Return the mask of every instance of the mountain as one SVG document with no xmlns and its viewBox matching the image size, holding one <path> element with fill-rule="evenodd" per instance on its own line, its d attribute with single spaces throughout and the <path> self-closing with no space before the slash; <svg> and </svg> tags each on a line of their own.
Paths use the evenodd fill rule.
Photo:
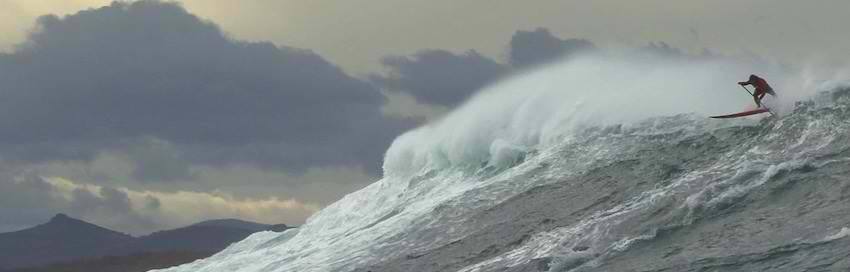
<svg viewBox="0 0 850 272">
<path fill-rule="evenodd" d="M 38 265 L 47 263 L 100 256 L 107 254 L 109 246 L 128 243 L 136 239 L 132 236 L 117 232 L 69 217 L 63 214 L 57 214 L 47 223 L 23 230 L 7 233 L 0 233 L 0 268 L 11 268 Z"/>
<path fill-rule="evenodd" d="M 132 267 L 119 262 L 126 262 L 143 265 L 150 260 L 157 259 L 151 256 L 176 251 L 180 257 L 162 259 L 165 262 L 152 262 L 151 265 L 168 263 L 186 259 L 205 257 L 219 251 L 234 242 L 241 240 L 255 232 L 281 228 L 277 225 L 268 225 L 232 219 L 214 220 L 206 221 L 181 228 L 156 232 L 145 236 L 135 237 L 94 225 L 59 213 L 47 223 L 32 228 L 14 232 L 0 234 L 0 270 L 5 269 L 40 266 L 58 262 L 93 267 L 100 263 L 118 265 L 118 267 Z M 109 256 L 125 258 L 103 258 Z"/>
<path fill-rule="evenodd" d="M 147 235 L 139 237 L 135 240 L 113 249 L 112 252 L 117 255 L 125 255 L 142 252 L 179 251 L 202 252 L 218 252 L 234 242 L 239 241 L 256 232 L 261 231 L 270 230 L 273 225 L 268 225 L 232 219 L 222 219 L 201 222 L 185 227 L 170 230 L 160 231 Z"/>
<path fill-rule="evenodd" d="M 385 154 L 382 178 L 313 214 L 297 231 L 255 234 L 206 259 L 159 271 L 167 272 L 404 271 L 519 272 L 614 271 L 850 271 L 850 81 L 817 83 L 805 74 L 782 74 L 784 88 L 777 88 L 780 98 L 767 103 L 777 114 L 727 120 L 707 118 L 719 113 L 740 111 L 751 100 L 733 86 L 736 78 L 761 68 L 720 60 L 674 60 L 644 56 L 628 59 L 616 54 L 584 57 L 544 67 L 496 84 L 437 121 L 399 136 Z M 785 85 L 805 81 L 814 85 Z"/>
</svg>

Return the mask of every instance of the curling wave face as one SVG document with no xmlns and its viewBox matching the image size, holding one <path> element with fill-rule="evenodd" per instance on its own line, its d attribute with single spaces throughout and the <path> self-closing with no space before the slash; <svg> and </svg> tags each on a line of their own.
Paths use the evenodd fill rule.
<svg viewBox="0 0 850 272">
<path fill-rule="evenodd" d="M 817 90 L 803 77 L 728 61 L 598 55 L 578 58 L 512 78 L 488 88 L 442 120 L 401 135 L 386 153 L 383 178 L 312 215 L 304 226 L 281 234 L 268 232 L 256 234 L 210 258 L 165 271 L 618 271 L 637 266 L 642 270 L 721 266 L 736 262 L 746 266 L 781 255 L 786 256 L 842 244 L 850 219 L 830 215 L 849 214 L 850 184 L 838 175 L 849 161 L 850 93 L 835 82 L 822 83 L 819 95 L 800 101 L 778 101 L 781 115 L 771 119 L 707 120 L 706 115 L 736 111 L 753 102 L 732 84 L 753 71 L 765 75 L 778 90 Z M 818 201 L 802 197 L 806 194 L 823 194 Z M 795 217 L 810 221 L 783 222 Z M 818 182 L 839 186 L 831 190 Z"/>
</svg>

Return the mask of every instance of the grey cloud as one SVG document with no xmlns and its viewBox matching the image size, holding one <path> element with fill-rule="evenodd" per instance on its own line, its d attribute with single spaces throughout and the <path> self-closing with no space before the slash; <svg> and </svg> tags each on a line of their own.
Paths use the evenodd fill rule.
<svg viewBox="0 0 850 272">
<path fill-rule="evenodd" d="M 4 172 L 0 178 L 0 232 L 18 230 L 38 224 L 42 223 L 56 212 L 57 208 L 61 206 L 61 202 L 51 196 L 56 193 L 51 185 L 46 182 L 36 175 L 27 174 L 16 177 L 8 172 Z"/>
<path fill-rule="evenodd" d="M 474 51 L 457 54 L 443 50 L 423 50 L 411 56 L 391 56 L 383 59 L 382 64 L 390 71 L 385 75 L 371 75 L 371 82 L 391 92 L 401 92 L 410 94 L 422 103 L 450 107 L 455 106 L 483 87 L 510 73 L 514 70 L 544 63 L 584 51 L 596 49 L 590 41 L 579 39 L 561 39 L 554 36 L 546 28 L 539 28 L 533 31 L 517 31 L 512 37 L 508 49 L 510 65 L 501 64 Z"/>
<path fill-rule="evenodd" d="M 132 210 L 129 198 L 127 194 L 123 192 L 110 187 L 103 187 L 100 191 L 104 206 L 108 208 L 117 212 L 127 212 Z"/>
<path fill-rule="evenodd" d="M 103 202 L 101 198 L 95 195 L 91 192 L 85 189 L 77 188 L 72 193 L 72 200 L 69 205 L 73 215 L 74 214 L 85 214 L 93 211 L 93 209 L 103 207 L 112 208 L 107 205 L 102 205 Z"/>
<path fill-rule="evenodd" d="M 592 50 L 596 48 L 592 42 L 582 39 L 561 39 L 554 36 L 547 28 L 539 28 L 533 31 L 517 31 L 513 36 L 510 42 L 509 53 L 509 61 L 512 66 L 516 68 L 522 68 L 545 63 L 580 52 L 588 50 Z"/>
<path fill-rule="evenodd" d="M 133 144 L 125 151 L 130 160 L 135 162 L 135 168 L 132 174 L 136 180 L 144 182 L 157 182 L 192 179 L 192 174 L 190 170 L 191 165 L 185 157 L 180 149 L 176 148 L 173 144 L 153 138 L 144 138 Z"/>
<path fill-rule="evenodd" d="M 173 145 L 179 157 L 156 151 L 145 154 L 130 150 L 139 165 L 136 175 L 144 180 L 181 178 L 186 176 L 185 167 L 158 163 L 158 159 L 193 159 L 193 163 L 255 163 L 298 170 L 308 166 L 374 164 L 393 136 L 411 127 L 413 123 L 386 119 L 379 110 L 386 100 L 375 88 L 366 82 L 353 78 L 311 51 L 258 42 L 242 42 L 228 37 L 214 24 L 201 20 L 178 5 L 156 1 L 131 2 L 116 2 L 106 7 L 83 11 L 66 17 L 42 16 L 30 38 L 12 53 L 0 54 L 0 89 L 5 90 L 0 105 L 0 147 L 5 159 L 26 161 L 91 159 L 105 149 L 125 149 L 127 140 L 152 138 Z M 371 130 L 357 128 L 365 123 Z M 361 150 L 365 146 L 379 150 Z"/>
<path fill-rule="evenodd" d="M 72 191 L 69 198 L 65 198 L 62 192 L 39 176 L 34 174 L 24 174 L 13 178 L 5 177 L 0 181 L 0 215 L 4 222 L 0 223 L 0 232 L 20 229 L 43 223 L 57 213 L 67 213 L 73 216 L 115 227 L 122 230 L 138 233 L 161 227 L 155 224 L 153 219 L 143 216 L 132 209 L 128 195 L 122 191 L 113 188 L 103 187 L 98 191 L 99 195 L 84 189 L 76 189 Z"/>
<path fill-rule="evenodd" d="M 15 177 L 5 173 L 0 181 L 0 207 L 12 209 L 28 209 L 48 207 L 50 208 L 58 206 L 54 200 L 50 195 L 56 192 L 52 186 L 36 175 L 26 174 Z"/>
<path fill-rule="evenodd" d="M 423 50 L 409 57 L 403 56 L 391 56 L 383 59 L 381 64 L 390 69 L 389 75 L 371 75 L 371 80 L 389 91 L 406 92 L 412 95 L 419 101 L 430 104 L 453 106 L 462 102 L 479 89 L 491 83 L 508 72 L 508 67 L 482 55 L 474 51 L 457 54 L 443 50 Z"/>
<path fill-rule="evenodd" d="M 71 200 L 67 203 L 67 207 L 62 210 L 74 217 L 81 218 L 106 225 L 124 231 L 132 233 L 142 233 L 161 226 L 156 223 L 154 218 L 142 215 L 132 208 L 129 197 L 125 192 L 109 187 L 101 187 L 97 194 L 88 190 L 78 188 L 73 191 Z"/>
<path fill-rule="evenodd" d="M 151 196 L 146 196 L 145 199 L 145 209 L 150 210 L 157 210 L 162 206 L 161 202 L 158 198 Z"/>
</svg>

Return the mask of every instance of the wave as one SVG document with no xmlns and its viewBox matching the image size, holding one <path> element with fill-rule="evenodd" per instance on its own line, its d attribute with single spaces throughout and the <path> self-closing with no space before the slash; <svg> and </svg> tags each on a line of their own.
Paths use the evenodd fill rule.
<svg viewBox="0 0 850 272">
<path fill-rule="evenodd" d="M 607 265 L 614 258 L 625 258 L 632 248 L 652 243 L 680 229 L 692 227 L 749 202 L 767 201 L 761 190 L 777 193 L 794 182 L 787 176 L 831 168 L 848 159 L 848 92 L 839 80 L 814 83 L 808 76 L 769 67 L 717 59 L 686 59 L 660 56 L 599 54 L 580 57 L 508 79 L 484 90 L 445 118 L 400 136 L 386 153 L 383 178 L 361 190 L 348 195 L 311 217 L 303 227 L 280 234 L 259 233 L 212 257 L 165 271 L 354 271 L 377 267 L 392 271 L 407 265 L 422 271 L 496 271 L 538 263 L 553 271 L 593 269 Z M 781 95 L 775 106 L 781 116 L 718 121 L 704 118 L 709 115 L 739 111 L 753 102 L 734 83 L 754 72 L 768 78 Z M 440 264 L 427 270 L 417 264 L 431 262 Z M 442 260 L 440 252 L 454 252 Z"/>
</svg>

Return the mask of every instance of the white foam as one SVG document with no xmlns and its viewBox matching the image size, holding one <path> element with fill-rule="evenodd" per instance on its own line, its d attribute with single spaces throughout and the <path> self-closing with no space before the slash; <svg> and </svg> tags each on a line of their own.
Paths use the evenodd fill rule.
<svg viewBox="0 0 850 272">
<path fill-rule="evenodd" d="M 823 242 L 833 241 L 835 240 L 850 236 L 850 228 L 844 226 L 841 230 L 834 234 L 826 237 L 821 241 Z"/>
</svg>

